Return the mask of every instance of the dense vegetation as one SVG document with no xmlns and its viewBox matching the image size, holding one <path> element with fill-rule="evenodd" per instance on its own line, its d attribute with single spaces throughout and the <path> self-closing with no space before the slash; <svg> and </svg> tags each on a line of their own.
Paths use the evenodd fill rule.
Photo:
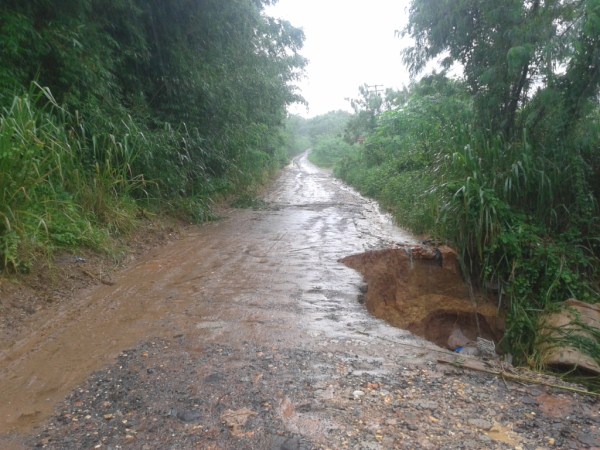
<svg viewBox="0 0 600 450">
<path fill-rule="evenodd" d="M 309 157 L 310 161 L 323 167 L 332 168 L 335 162 L 347 152 L 347 144 L 340 139 L 350 118 L 350 113 L 343 111 L 335 111 L 307 120 L 304 131 L 310 145 L 311 151 Z"/>
<path fill-rule="evenodd" d="M 497 298 L 499 307 L 507 313 L 507 328 L 503 346 L 521 361 L 537 362 L 542 314 L 553 310 L 568 297 L 596 303 L 599 297 L 600 220 L 598 202 L 600 195 L 600 1 L 512 0 L 507 2 L 462 0 L 412 0 L 409 26 L 403 31 L 414 39 L 414 45 L 405 52 L 405 61 L 415 75 L 436 57 L 443 68 L 458 67 L 463 76 L 450 80 L 445 72 L 426 76 L 402 92 L 387 92 L 385 97 L 362 88 L 345 133 L 345 157 L 337 159 L 336 173 L 395 212 L 399 222 L 412 230 L 444 240 L 459 249 L 466 279 Z M 567 338 L 600 361 L 600 337 L 595 329 L 596 339 L 573 334 Z"/>
<path fill-rule="evenodd" d="M 267 17 L 262 10 L 271 0 L 67 0 L 59 3 L 51 0 L 4 0 L 0 9 L 0 197 L 0 268 L 26 269 L 34 254 L 62 247 L 89 246 L 99 248 L 106 244 L 106 236 L 133 228 L 139 209 L 159 206 L 203 219 L 208 213 L 207 204 L 214 196 L 239 191 L 248 192 L 284 159 L 281 128 L 288 104 L 301 100 L 293 86 L 306 61 L 298 54 L 304 39 L 303 33 L 286 22 Z"/>
</svg>

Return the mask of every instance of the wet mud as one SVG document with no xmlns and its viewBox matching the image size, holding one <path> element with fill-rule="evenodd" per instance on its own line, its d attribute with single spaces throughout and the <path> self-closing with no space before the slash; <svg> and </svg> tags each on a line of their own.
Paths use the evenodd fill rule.
<svg viewBox="0 0 600 450">
<path fill-rule="evenodd" d="M 400 246 L 399 248 L 376 250 L 343 258 L 341 262 L 361 273 L 364 277 L 368 287 L 365 297 L 367 310 L 374 315 L 387 321 L 393 325 L 410 331 L 435 343 L 441 347 L 447 347 L 450 335 L 457 329 L 472 342 L 479 337 L 498 343 L 502 337 L 504 329 L 504 320 L 498 313 L 497 307 L 492 300 L 476 292 L 471 292 L 460 273 L 456 253 L 447 247 L 437 248 L 414 244 Z"/>
<path fill-rule="evenodd" d="M 19 336 L 0 344 L 0 448 L 104 449 L 131 448 L 273 449 L 506 448 L 591 448 L 600 445 L 600 422 L 597 399 L 546 387 L 525 387 L 490 376 L 440 364 L 437 356 L 451 353 L 429 341 L 372 315 L 359 299 L 366 283 L 360 273 L 338 261 L 350 255 L 366 254 L 385 280 L 386 258 L 400 258 L 389 249 L 416 245 L 415 239 L 397 228 L 373 203 L 309 163 L 303 154 L 287 167 L 265 196 L 262 208 L 223 211 L 219 220 L 202 226 L 152 252 L 127 269 L 111 276 L 112 285 L 100 285 L 81 292 L 73 302 L 33 316 Z M 416 264 L 414 281 L 381 282 L 387 303 L 397 301 L 402 292 L 446 299 L 460 298 L 460 286 L 442 282 L 447 291 L 431 291 L 431 278 L 447 276 L 436 267 Z M 549 408 L 558 402 L 568 409 L 568 419 L 552 417 Z M 437 321 L 449 323 L 436 308 L 427 328 Z M 367 294 L 378 291 L 370 280 Z M 484 307 L 480 317 L 489 317 Z"/>
</svg>

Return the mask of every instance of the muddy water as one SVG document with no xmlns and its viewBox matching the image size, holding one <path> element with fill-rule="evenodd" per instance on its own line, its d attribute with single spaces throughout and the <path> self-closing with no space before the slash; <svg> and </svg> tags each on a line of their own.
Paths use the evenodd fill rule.
<svg viewBox="0 0 600 450">
<path fill-rule="evenodd" d="M 338 262 L 341 257 L 395 244 L 409 244 L 414 239 L 392 225 L 374 204 L 312 165 L 303 154 L 286 169 L 265 198 L 267 207 L 260 210 L 230 210 L 220 220 L 202 226 L 182 239 L 156 251 L 134 266 L 116 275 L 114 286 L 101 286 L 85 291 L 76 302 L 48 315 L 36 317 L 18 340 L 0 348 L 0 433 L 27 432 L 50 416 L 56 403 L 95 371 L 113 362 L 120 352 L 150 338 L 184 335 L 203 343 L 224 342 L 232 346 L 245 341 L 282 347 L 309 348 L 325 342 L 332 348 L 354 342 L 370 352 L 369 346 L 380 346 L 381 342 L 406 343 L 405 347 L 390 344 L 388 351 L 399 353 L 412 360 L 423 354 L 414 348 L 430 344 L 370 316 L 356 299 L 362 282 L 359 274 Z"/>
</svg>

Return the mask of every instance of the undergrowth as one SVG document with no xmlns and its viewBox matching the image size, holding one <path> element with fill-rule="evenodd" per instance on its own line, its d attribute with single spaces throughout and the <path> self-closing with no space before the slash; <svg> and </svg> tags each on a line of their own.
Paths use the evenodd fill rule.
<svg viewBox="0 0 600 450">
<path fill-rule="evenodd" d="M 90 248 L 99 251 L 111 251 L 112 238 L 130 232 L 136 228 L 144 209 L 163 212 L 197 222 L 214 219 L 211 209 L 213 199 L 238 190 L 249 192 L 265 181 L 286 156 L 278 154 L 276 160 L 261 152 L 241 154 L 236 164 L 230 164 L 229 174 L 220 178 L 213 177 L 198 164 L 193 165 L 187 147 L 203 142 L 198 136 L 188 130 L 178 131 L 168 127 L 154 131 L 144 129 L 128 116 L 105 132 L 90 133 L 84 115 L 71 113 L 59 105 L 49 90 L 34 83 L 28 93 L 15 96 L 11 104 L 2 110 L 0 117 L 0 268 L 10 271 L 27 271 L 33 259 L 42 254 L 49 256 L 58 249 Z"/>
<path fill-rule="evenodd" d="M 356 121 L 349 126 L 362 126 L 361 130 L 347 131 L 346 136 L 364 135 L 360 142 L 324 141 L 317 146 L 325 155 L 313 160 L 328 165 L 334 161 L 334 173 L 393 212 L 399 224 L 418 234 L 446 242 L 458 249 L 466 281 L 496 299 L 499 311 L 506 317 L 506 333 L 499 347 L 515 356 L 515 361 L 539 368 L 544 364 L 539 337 L 544 334 L 544 318 L 561 308 L 569 297 L 596 304 L 600 297 L 598 270 L 600 266 L 600 229 L 597 176 L 600 171 L 595 149 L 600 141 L 599 113 L 597 107 L 564 137 L 530 132 L 525 126 L 521 133 L 510 138 L 481 127 L 476 118 L 474 106 L 463 84 L 434 75 L 413 86 L 411 92 L 398 94 L 402 104 L 375 114 L 378 120 L 371 126 Z M 579 348 L 600 363 L 600 342 L 597 330 L 588 329 L 586 333 L 558 333 L 559 344 Z"/>
<path fill-rule="evenodd" d="M 85 170 L 78 160 L 74 143 L 66 127 L 52 113 L 52 108 L 59 108 L 47 90 L 32 91 L 28 94 L 15 97 L 11 105 L 3 110 L 0 119 L 0 252 L 2 266 L 9 269 L 26 270 L 31 259 L 39 251 L 50 252 L 56 248 L 84 246 L 100 249 L 106 241 L 108 230 L 94 226 L 99 217 L 80 200 L 86 190 L 93 189 L 98 196 L 112 196 L 109 186 L 88 186 L 84 177 Z M 95 211 L 107 217 L 129 215 L 125 207 L 113 198 L 111 211 Z M 45 103 L 44 107 L 38 107 L 39 102 Z M 100 172 L 95 180 L 100 180 Z"/>
<path fill-rule="evenodd" d="M 288 22 L 267 16 L 265 9 L 270 2 L 249 0 L 195 2 L 126 0 L 77 0 L 60 9 L 45 0 L 5 0 L 0 15 L 0 152 L 0 271 L 25 270 L 36 253 L 82 246 L 105 250 L 114 237 L 137 228 L 138 217 L 161 211 L 195 221 L 210 220 L 212 202 L 239 192 L 252 192 L 289 157 L 283 147 L 291 148 L 290 138 L 282 133 L 287 105 L 303 101 L 293 84 L 299 79 L 306 61 L 300 54 L 305 34 Z"/>
</svg>

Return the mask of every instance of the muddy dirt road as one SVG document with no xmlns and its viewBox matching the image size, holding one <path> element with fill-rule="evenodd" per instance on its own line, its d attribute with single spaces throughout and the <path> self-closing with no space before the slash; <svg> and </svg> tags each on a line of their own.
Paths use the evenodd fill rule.
<svg viewBox="0 0 600 450">
<path fill-rule="evenodd" d="M 221 220 L 210 223 L 159 249 L 114 278 L 114 285 L 85 290 L 75 303 L 33 320 L 20 340 L 0 346 L 0 448 L 264 449 L 513 448 L 594 448 L 600 446 L 599 404 L 595 398 L 545 387 L 517 385 L 483 374 L 437 364 L 437 357 L 447 351 L 369 315 L 359 300 L 363 284 L 360 275 L 337 261 L 349 255 L 413 240 L 391 224 L 376 206 L 313 166 L 302 155 L 287 168 L 264 199 L 264 207 L 257 210 L 230 210 Z"/>
</svg>

